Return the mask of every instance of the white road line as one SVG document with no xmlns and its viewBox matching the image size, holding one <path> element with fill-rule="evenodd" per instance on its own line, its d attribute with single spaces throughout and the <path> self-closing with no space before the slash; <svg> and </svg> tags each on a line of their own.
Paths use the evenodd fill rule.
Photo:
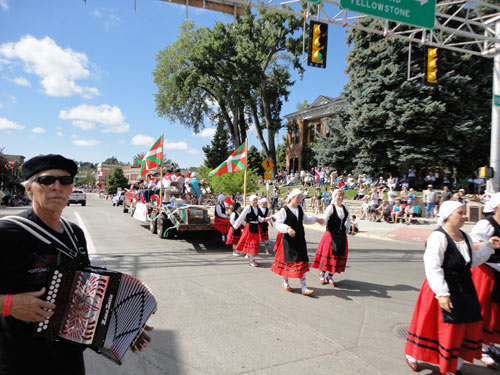
<svg viewBox="0 0 500 375">
<path fill-rule="evenodd" d="M 97 255 L 97 251 L 93 242 L 92 238 L 85 225 L 83 220 L 77 211 L 75 214 L 78 224 L 83 231 L 86 239 L 87 245 L 87 250 L 89 255 Z"/>
</svg>

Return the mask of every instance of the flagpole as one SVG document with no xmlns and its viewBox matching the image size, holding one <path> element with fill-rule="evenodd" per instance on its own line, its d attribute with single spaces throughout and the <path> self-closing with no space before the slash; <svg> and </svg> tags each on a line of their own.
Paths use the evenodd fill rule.
<svg viewBox="0 0 500 375">
<path fill-rule="evenodd" d="M 162 207 L 163 199 L 163 180 L 162 182 L 163 176 L 163 135 L 164 135 L 163 133 L 161 134 L 162 146 L 161 144 L 162 150 L 161 154 L 160 173 L 160 207 Z"/>
<path fill-rule="evenodd" d="M 243 203 L 243 207 L 247 206 L 246 205 L 246 199 L 247 181 L 247 177 L 248 163 L 248 159 L 247 159 L 247 164 L 244 173 L 244 188 Z M 248 139 L 246 138 L 245 140 L 247 153 L 248 151 L 248 142 L 247 144 Z M 248 155 L 245 156 L 248 158 L 248 156 Z"/>
</svg>

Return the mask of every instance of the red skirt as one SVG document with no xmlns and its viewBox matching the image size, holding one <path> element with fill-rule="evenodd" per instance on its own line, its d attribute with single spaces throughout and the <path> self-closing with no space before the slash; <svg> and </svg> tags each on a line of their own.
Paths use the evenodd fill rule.
<svg viewBox="0 0 500 375">
<path fill-rule="evenodd" d="M 346 238 L 346 247 L 344 256 L 336 256 L 332 255 L 332 240 L 331 235 L 329 231 L 325 231 L 319 244 L 317 249 L 316 254 L 311 265 L 312 268 L 316 268 L 322 271 L 327 271 L 333 273 L 340 273 L 345 272 L 348 255 L 348 243 Z"/>
<path fill-rule="evenodd" d="M 260 229 L 259 228 L 260 242 L 267 241 L 269 240 L 268 231 L 266 230 L 265 232 Z"/>
<path fill-rule="evenodd" d="M 280 232 L 279 235 L 280 240 L 277 248 L 276 244 L 278 244 L 278 236 L 275 246 L 276 252 L 275 257 L 273 263 L 271 267 L 271 271 L 275 273 L 284 277 L 293 278 L 301 278 L 305 273 L 309 271 L 309 263 L 304 261 L 305 262 L 293 262 L 287 263 L 284 259 L 284 250 L 282 236 Z"/>
<path fill-rule="evenodd" d="M 486 265 L 480 265 L 482 266 L 472 268 L 471 272 L 473 281 L 481 304 L 483 321 L 483 341 L 485 344 L 496 343 L 500 343 L 500 304 L 493 302 L 491 298 L 495 280 L 495 271 Z"/>
<path fill-rule="evenodd" d="M 273 250 L 275 253 L 282 244 L 283 238 L 283 234 L 280 232 L 278 232 L 273 249 Z"/>
<path fill-rule="evenodd" d="M 235 250 L 243 252 L 247 254 L 259 254 L 260 234 L 260 226 L 258 226 L 259 230 L 259 233 L 251 233 L 249 230 L 249 224 L 247 223 L 239 240 L 235 249 Z"/>
<path fill-rule="evenodd" d="M 222 218 L 215 216 L 214 223 L 214 229 L 215 229 L 224 234 L 228 233 L 229 230 L 231 225 L 230 224 L 229 220 L 226 218 Z"/>
<path fill-rule="evenodd" d="M 237 245 L 241 237 L 241 233 L 240 231 L 240 235 L 236 235 L 235 236 L 233 227 L 231 226 L 229 230 L 228 235 L 226 242 L 227 245 Z"/>
<path fill-rule="evenodd" d="M 457 361 L 459 357 L 469 362 L 481 358 L 482 330 L 482 321 L 458 324 L 443 323 L 441 308 L 426 279 L 423 284 L 417 299 L 408 333 L 407 341 L 405 347 L 405 353 L 418 360 L 438 365 L 441 373 L 445 374 L 449 372 L 455 373 L 457 369 Z"/>
</svg>

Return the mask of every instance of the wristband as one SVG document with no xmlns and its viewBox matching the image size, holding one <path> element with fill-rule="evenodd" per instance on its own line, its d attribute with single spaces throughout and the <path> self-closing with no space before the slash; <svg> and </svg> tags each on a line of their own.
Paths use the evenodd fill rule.
<svg viewBox="0 0 500 375">
<path fill-rule="evenodd" d="M 13 295 L 9 294 L 5 295 L 5 296 L 3 308 L 3 316 L 5 317 L 9 316 L 11 311 L 11 307 Z"/>
</svg>

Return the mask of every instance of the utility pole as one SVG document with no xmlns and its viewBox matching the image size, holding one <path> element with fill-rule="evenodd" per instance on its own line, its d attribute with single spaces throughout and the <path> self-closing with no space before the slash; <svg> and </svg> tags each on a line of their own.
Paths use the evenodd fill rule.
<svg viewBox="0 0 500 375">
<path fill-rule="evenodd" d="M 493 82 L 492 119 L 491 132 L 490 155 L 490 166 L 493 167 L 494 172 L 494 176 L 487 181 L 487 192 L 500 192 L 500 43 L 496 43 L 495 50 L 493 68 Z M 497 40 L 500 36 L 500 20 L 497 20 L 495 26 L 496 36 Z"/>
</svg>

